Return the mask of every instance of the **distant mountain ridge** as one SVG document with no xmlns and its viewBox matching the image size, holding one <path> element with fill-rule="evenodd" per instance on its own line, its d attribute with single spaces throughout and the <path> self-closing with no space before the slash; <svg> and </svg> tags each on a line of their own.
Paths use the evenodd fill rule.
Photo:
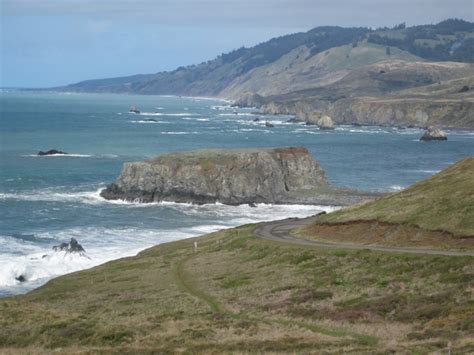
<svg viewBox="0 0 474 355">
<path fill-rule="evenodd" d="M 456 19 L 450 19 L 437 24 L 408 27 L 403 24 L 390 28 L 371 29 L 362 27 L 348 28 L 333 26 L 317 27 L 309 31 L 277 37 L 250 48 L 242 48 L 223 54 L 212 60 L 196 65 L 180 67 L 172 71 L 107 79 L 89 80 L 55 89 L 60 91 L 203 96 L 219 97 L 237 100 L 239 105 L 259 107 L 264 113 L 287 113 L 302 116 L 312 111 L 324 112 L 333 116 L 336 123 L 345 123 L 424 126 L 434 123 L 443 127 L 474 128 L 474 85 L 474 23 Z M 409 89 L 427 87 L 417 91 L 418 102 L 409 102 L 415 92 Z"/>
<path fill-rule="evenodd" d="M 173 71 L 106 79 L 89 80 L 59 88 L 63 90 L 90 92 L 114 92 L 148 94 L 178 94 L 218 96 L 234 79 L 248 73 L 252 70 L 275 62 L 297 48 L 304 48 L 309 52 L 306 60 L 328 49 L 349 44 L 354 45 L 362 41 L 367 41 L 372 43 L 390 41 L 390 45 L 426 59 L 442 60 L 449 60 L 452 56 L 456 61 L 469 62 L 474 62 L 472 51 L 472 41 L 474 37 L 470 37 L 474 32 L 474 23 L 461 20 L 447 20 L 435 25 L 425 25 L 406 28 L 400 24 L 393 29 L 345 28 L 334 26 L 317 27 L 307 32 L 291 34 L 278 37 L 249 48 L 244 47 L 221 55 L 213 60 L 196 65 L 180 67 Z M 423 40 L 424 37 L 429 37 L 430 45 L 436 45 L 432 51 L 423 51 L 418 49 L 424 47 L 423 43 L 408 46 L 409 41 Z M 390 40 L 396 33 L 399 37 L 404 35 L 408 40 L 395 42 Z M 448 53 L 454 48 L 451 55 Z"/>
</svg>

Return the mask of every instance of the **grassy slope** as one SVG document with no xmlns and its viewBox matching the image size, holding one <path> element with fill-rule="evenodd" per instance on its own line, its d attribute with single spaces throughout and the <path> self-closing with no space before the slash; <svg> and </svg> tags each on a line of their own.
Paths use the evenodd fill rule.
<svg viewBox="0 0 474 355">
<path fill-rule="evenodd" d="M 413 224 L 428 230 L 445 230 L 457 235 L 463 235 L 470 236 L 474 235 L 474 157 L 469 157 L 453 165 L 439 173 L 427 179 L 413 185 L 405 190 L 366 204 L 341 210 L 321 217 L 320 222 L 344 222 L 358 220 L 379 220 L 387 222 L 407 224 Z"/>
<path fill-rule="evenodd" d="M 162 352 L 188 351 L 220 354 L 225 351 L 340 352 L 357 352 L 386 353 L 390 351 L 421 353 L 446 350 L 449 345 L 458 352 L 474 352 L 474 306 L 472 302 L 473 258 L 393 254 L 365 251 L 324 250 L 285 245 L 255 238 L 251 235 L 252 225 L 193 239 L 170 243 L 148 249 L 136 257 L 117 260 L 89 270 L 60 277 L 27 295 L 0 300 L 0 351 L 48 351 L 55 349 L 62 353 L 75 351 Z M 193 252 L 192 245 L 197 239 L 200 249 Z"/>
<path fill-rule="evenodd" d="M 309 49 L 304 46 L 299 47 L 272 63 L 257 68 L 245 75 L 236 78 L 220 95 L 224 97 L 230 97 L 237 98 L 246 92 L 255 92 L 264 96 L 287 93 L 294 91 L 323 86 L 339 80 L 350 71 L 364 66 L 387 60 L 423 61 L 423 59 L 397 48 L 392 48 L 391 56 L 387 56 L 385 46 L 368 43 L 364 41 L 359 43 L 357 47 L 346 45 L 332 48 L 311 57 Z"/>
</svg>

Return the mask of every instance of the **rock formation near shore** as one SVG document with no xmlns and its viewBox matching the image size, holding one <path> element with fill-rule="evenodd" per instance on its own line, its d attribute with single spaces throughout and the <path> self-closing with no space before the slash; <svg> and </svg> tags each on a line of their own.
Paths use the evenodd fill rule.
<svg viewBox="0 0 474 355">
<path fill-rule="evenodd" d="M 125 164 L 121 175 L 116 182 L 108 186 L 101 194 L 104 198 L 113 199 L 138 200 L 142 202 L 165 201 L 204 203 L 219 202 L 232 205 L 254 203 L 281 203 L 288 202 L 290 192 L 328 186 L 324 173 L 305 148 L 292 148 L 220 150 L 207 150 L 166 154 L 149 161 L 128 163 Z"/>
<path fill-rule="evenodd" d="M 50 149 L 52 150 L 44 151 L 40 151 L 36 154 L 39 156 L 56 155 L 65 155 L 69 154 L 67 153 L 66 152 L 54 149 Z"/>
<path fill-rule="evenodd" d="M 440 129 L 436 127 L 428 127 L 421 138 L 419 139 L 422 141 L 429 141 L 438 140 L 443 141 L 447 140 L 447 136 L 445 132 Z"/>
<path fill-rule="evenodd" d="M 375 197 L 375 194 L 335 187 L 329 184 L 323 171 L 305 147 L 288 147 L 286 148 L 254 148 L 229 150 L 216 149 L 164 154 L 148 161 L 125 163 L 120 177 L 101 192 L 101 196 L 107 199 L 120 199 L 130 201 L 149 202 L 170 201 L 202 204 L 218 202 L 231 205 L 261 203 L 284 204 L 314 204 L 345 205 Z"/>
</svg>

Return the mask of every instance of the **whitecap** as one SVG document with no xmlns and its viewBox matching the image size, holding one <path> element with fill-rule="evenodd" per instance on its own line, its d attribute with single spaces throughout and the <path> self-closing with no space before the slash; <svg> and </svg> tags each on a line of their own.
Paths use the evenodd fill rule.
<svg viewBox="0 0 474 355">
<path fill-rule="evenodd" d="M 193 132 L 179 131 L 166 131 L 164 132 L 160 132 L 160 134 L 167 135 L 182 135 L 195 134 L 199 134 L 202 132 L 191 131 Z"/>
<path fill-rule="evenodd" d="M 92 267 L 114 259 L 135 255 L 139 252 L 154 245 L 166 242 L 193 237 L 246 223 L 254 223 L 292 217 L 305 217 L 324 211 L 329 212 L 339 208 L 333 206 L 283 205 L 258 204 L 256 209 L 247 205 L 233 206 L 218 204 L 195 205 L 182 203 L 164 202 L 156 204 L 140 204 L 148 206 L 152 205 L 175 209 L 187 215 L 214 219 L 215 223 L 200 224 L 182 228 L 165 230 L 126 228 L 87 227 L 76 227 L 63 230 L 38 233 L 34 236 L 50 242 L 45 245 L 36 243 L 26 240 L 8 238 L 0 235 L 0 247 L 5 251 L 21 250 L 21 255 L 6 252 L 0 254 L 0 286 L 2 292 L 21 293 L 41 285 L 53 277 L 72 272 Z M 71 239 L 76 238 L 86 250 L 87 258 L 79 255 L 53 252 L 51 246 Z M 21 283 L 16 279 L 22 275 L 27 281 Z M 9 249 L 3 247 L 8 245 Z"/>
<path fill-rule="evenodd" d="M 142 112 L 139 114 L 136 115 L 149 116 L 162 116 L 165 114 L 158 112 Z"/>
<path fill-rule="evenodd" d="M 398 185 L 393 185 L 389 187 L 390 190 L 395 191 L 400 191 L 404 189 L 405 189 L 405 187 Z"/>
<path fill-rule="evenodd" d="M 163 115 L 170 116 L 182 117 L 183 116 L 199 116 L 201 115 L 196 113 L 192 113 L 186 112 L 188 113 L 163 113 Z"/>
<path fill-rule="evenodd" d="M 76 202 L 92 204 L 102 203 L 106 200 L 101 197 L 100 193 L 104 188 L 102 187 L 94 191 L 66 192 L 56 191 L 53 189 L 44 189 L 35 191 L 20 193 L 0 193 L 0 200 L 8 200 L 31 201 L 60 202 Z"/>
<path fill-rule="evenodd" d="M 133 120 L 129 122 L 135 123 L 146 124 L 159 124 L 166 123 L 168 122 L 156 121 L 140 120 Z"/>
</svg>

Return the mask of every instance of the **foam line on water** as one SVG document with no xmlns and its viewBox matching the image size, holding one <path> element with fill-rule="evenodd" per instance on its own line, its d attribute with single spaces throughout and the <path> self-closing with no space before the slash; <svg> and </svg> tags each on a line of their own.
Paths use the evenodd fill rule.
<svg viewBox="0 0 474 355">
<path fill-rule="evenodd" d="M 75 271 L 92 267 L 117 258 L 135 255 L 142 250 L 160 243 L 192 237 L 243 224 L 260 222 L 291 217 L 304 217 L 315 214 L 323 210 L 330 212 L 338 207 L 295 205 L 281 205 L 259 204 L 254 208 L 247 205 L 233 206 L 218 204 L 197 205 L 168 202 L 153 204 L 164 208 L 173 209 L 189 216 L 194 216 L 198 220 L 203 218 L 214 223 L 201 224 L 175 229 L 156 230 L 152 229 L 89 227 L 68 228 L 64 230 L 35 233 L 33 238 L 43 240 L 45 243 L 38 243 L 30 238 L 15 238 L 11 236 L 0 236 L 0 244 L 2 252 L 0 256 L 0 294 L 25 292 L 42 284 L 53 277 Z M 74 255 L 52 252 L 51 246 L 70 239 L 75 237 L 86 250 L 88 258 Z M 21 275 L 28 280 L 21 284 L 17 279 Z M 150 204 L 139 204 L 143 206 L 150 206 Z"/>
</svg>

